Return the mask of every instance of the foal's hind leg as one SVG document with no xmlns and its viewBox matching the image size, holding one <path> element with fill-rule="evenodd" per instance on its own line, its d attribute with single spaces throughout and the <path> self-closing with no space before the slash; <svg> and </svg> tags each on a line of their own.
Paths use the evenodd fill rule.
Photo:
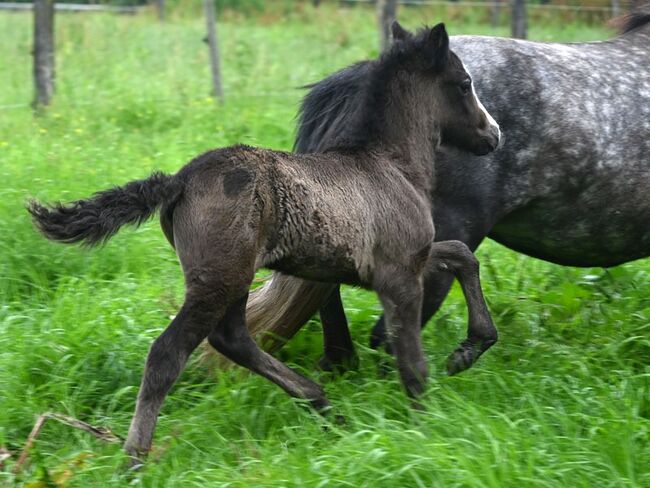
<svg viewBox="0 0 650 488">
<path fill-rule="evenodd" d="M 471 367 L 485 351 L 498 341 L 497 331 L 493 323 L 482 292 L 479 275 L 479 264 L 477 259 L 465 244 L 459 241 L 445 241 L 434 243 L 432 249 L 432 256 L 433 264 L 437 269 L 453 273 L 458 280 L 464 294 L 468 309 L 468 328 L 467 337 L 453 353 L 448 357 L 447 364 L 448 373 L 452 375 L 463 371 Z"/>
<path fill-rule="evenodd" d="M 248 293 L 245 296 L 231 305 L 226 314 L 217 326 L 213 328 L 208 337 L 208 341 L 215 349 L 234 362 L 255 372 L 275 383 L 286 391 L 290 396 L 308 400 L 315 409 L 322 412 L 330 405 L 322 388 L 314 382 L 300 375 L 269 354 L 261 350 L 257 344 L 251 337 L 246 324 L 245 315 Z"/>
<path fill-rule="evenodd" d="M 124 448 L 131 457 L 133 466 L 140 464 L 142 458 L 150 449 L 159 411 L 166 395 L 184 367 L 188 358 L 193 351 L 208 334 L 211 328 L 223 314 L 223 309 L 219 309 L 220 296 L 210 293 L 201 294 L 188 289 L 184 305 L 168 327 L 153 343 L 147 358 L 135 411 Z"/>
</svg>

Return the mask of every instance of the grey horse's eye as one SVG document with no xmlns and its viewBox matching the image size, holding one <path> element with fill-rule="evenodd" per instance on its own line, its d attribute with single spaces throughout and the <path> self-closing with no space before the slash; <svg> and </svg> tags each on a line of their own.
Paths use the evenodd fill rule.
<svg viewBox="0 0 650 488">
<path fill-rule="evenodd" d="M 462 94 L 465 95 L 469 94 L 471 90 L 471 80 L 464 80 L 464 81 L 460 83 L 459 88 Z"/>
</svg>

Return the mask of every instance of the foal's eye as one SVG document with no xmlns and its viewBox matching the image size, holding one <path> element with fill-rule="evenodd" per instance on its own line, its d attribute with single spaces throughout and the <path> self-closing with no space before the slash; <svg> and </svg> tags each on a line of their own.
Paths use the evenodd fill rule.
<svg viewBox="0 0 650 488">
<path fill-rule="evenodd" d="M 471 90 L 471 82 L 470 80 L 466 80 L 462 82 L 461 82 L 459 86 L 460 90 L 463 95 L 468 95 Z"/>
</svg>

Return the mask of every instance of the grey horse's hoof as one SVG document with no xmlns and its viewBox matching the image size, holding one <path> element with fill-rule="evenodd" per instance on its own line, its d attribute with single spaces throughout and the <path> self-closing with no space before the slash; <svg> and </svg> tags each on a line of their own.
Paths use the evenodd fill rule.
<svg viewBox="0 0 650 488">
<path fill-rule="evenodd" d="M 340 374 L 341 374 L 347 371 L 356 371 L 359 367 L 359 357 L 355 354 L 352 355 L 335 359 L 325 356 L 321 357 L 317 364 L 318 370 Z"/>
</svg>

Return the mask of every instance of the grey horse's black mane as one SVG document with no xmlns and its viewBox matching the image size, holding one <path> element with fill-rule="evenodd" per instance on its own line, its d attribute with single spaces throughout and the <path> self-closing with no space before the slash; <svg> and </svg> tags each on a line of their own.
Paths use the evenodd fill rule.
<svg viewBox="0 0 650 488">
<path fill-rule="evenodd" d="M 306 152 L 308 147 L 313 148 L 317 145 L 319 153 L 330 150 L 352 150 L 368 147 L 381 137 L 381 132 L 385 123 L 383 117 L 387 94 L 386 85 L 400 66 L 416 58 L 431 61 L 430 69 L 434 72 L 442 68 L 447 59 L 435 59 L 433 52 L 428 51 L 431 47 L 427 40 L 431 28 L 424 27 L 414 35 L 395 43 L 376 60 L 362 61 L 347 67 L 314 84 L 305 86 L 311 90 L 304 98 L 299 113 L 299 128 L 294 149 L 298 152 Z M 322 141 L 322 144 L 312 144 L 316 141 Z"/>
<path fill-rule="evenodd" d="M 623 17 L 620 22 L 620 33 L 624 34 L 650 23 L 650 4 L 647 4 L 638 8 L 633 12 Z"/>
</svg>

